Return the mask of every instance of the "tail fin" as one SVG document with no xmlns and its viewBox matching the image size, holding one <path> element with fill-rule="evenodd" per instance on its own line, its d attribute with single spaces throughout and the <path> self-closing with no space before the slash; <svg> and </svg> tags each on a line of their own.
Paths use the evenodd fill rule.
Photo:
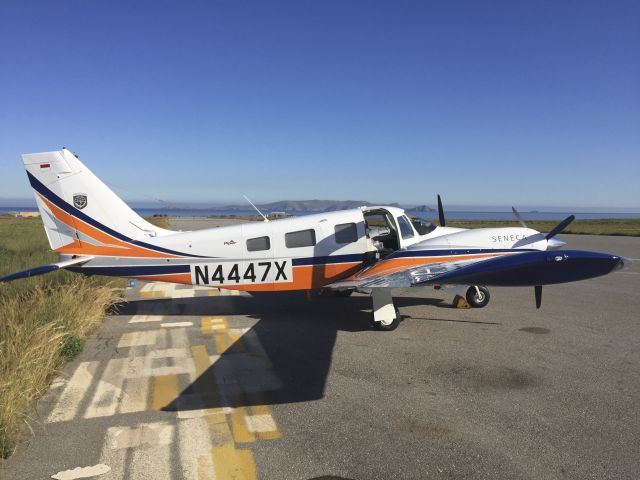
<svg viewBox="0 0 640 480">
<path fill-rule="evenodd" d="M 58 151 L 23 155 L 22 157 L 36 200 L 51 248 L 59 253 L 89 255 L 151 256 L 147 245 L 142 240 L 166 235 L 174 232 L 161 229 L 149 223 L 138 215 L 101 181 L 68 149 Z"/>
</svg>

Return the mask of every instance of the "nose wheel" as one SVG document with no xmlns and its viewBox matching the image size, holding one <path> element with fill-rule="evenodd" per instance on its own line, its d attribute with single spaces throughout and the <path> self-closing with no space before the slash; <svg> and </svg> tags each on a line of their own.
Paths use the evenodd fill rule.
<svg viewBox="0 0 640 480">
<path fill-rule="evenodd" d="M 481 308 L 485 306 L 489 303 L 490 298 L 490 294 L 488 288 L 483 286 L 471 286 L 467 289 L 465 297 L 468 303 L 472 308 Z"/>
</svg>

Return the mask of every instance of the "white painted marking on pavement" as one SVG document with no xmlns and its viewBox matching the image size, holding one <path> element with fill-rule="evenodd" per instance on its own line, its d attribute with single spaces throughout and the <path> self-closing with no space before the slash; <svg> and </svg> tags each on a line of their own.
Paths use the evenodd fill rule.
<svg viewBox="0 0 640 480">
<path fill-rule="evenodd" d="M 91 403 L 85 413 L 84 418 L 94 418 L 114 415 L 124 395 L 122 387 L 129 360 L 128 358 L 116 358 L 108 361 L 103 374 L 99 380 Z"/>
<path fill-rule="evenodd" d="M 162 323 L 160 326 L 164 328 L 182 327 L 186 327 L 194 325 L 193 324 L 193 322 L 169 322 L 167 323 Z"/>
<path fill-rule="evenodd" d="M 93 380 L 93 373 L 97 370 L 98 364 L 97 360 L 90 362 L 82 362 L 76 369 L 67 383 L 54 408 L 49 415 L 47 419 L 48 423 L 67 421 L 72 420 L 76 415 L 80 405 Z"/>
<path fill-rule="evenodd" d="M 259 415 L 246 415 L 245 420 L 247 427 L 251 432 L 262 432 L 277 431 L 277 427 L 273 418 L 270 414 L 263 414 Z"/>
<path fill-rule="evenodd" d="M 193 418 L 182 420 L 178 424 L 178 428 L 179 456 L 182 469 L 182 478 L 189 479 L 194 479 L 211 478 L 208 474 L 205 478 L 204 473 L 209 473 L 213 474 L 215 470 L 210 452 L 212 447 L 211 434 L 207 422 L 202 418 Z"/>
<path fill-rule="evenodd" d="M 122 397 L 119 408 L 119 413 L 128 413 L 145 411 L 147 407 L 149 387 L 149 379 L 145 378 L 135 378 L 131 379 L 126 379 L 124 385 Z"/>
<path fill-rule="evenodd" d="M 94 466 L 79 467 L 72 469 L 59 472 L 50 477 L 57 480 L 72 480 L 91 477 L 103 474 L 108 472 L 111 470 L 110 467 L 104 464 L 98 464 Z"/>
<path fill-rule="evenodd" d="M 182 348 L 186 350 L 188 347 L 190 350 L 190 343 L 185 329 L 172 329 L 168 331 L 169 333 L 169 342 L 168 346 L 175 348 Z"/>
<path fill-rule="evenodd" d="M 153 345 L 156 343 L 156 339 L 157 331 L 153 330 L 151 331 L 145 331 L 127 332 L 122 335 L 118 344 L 118 348 L 123 348 L 137 346 L 149 345 Z"/>
<path fill-rule="evenodd" d="M 130 321 L 127 323 L 138 323 L 157 322 L 161 321 L 165 318 L 164 317 L 163 315 L 134 315 Z"/>
<path fill-rule="evenodd" d="M 172 443 L 173 433 L 174 429 L 173 425 L 162 422 L 160 423 L 152 423 L 140 424 L 134 427 L 110 427 L 107 431 L 107 443 L 111 449 L 119 449 L 134 448 L 143 446 L 148 447 L 162 445 L 168 445 Z"/>
<path fill-rule="evenodd" d="M 101 452 L 100 461 L 111 466 L 113 470 L 108 478 L 119 479 L 129 478 L 134 479 L 151 479 L 172 478 L 176 475 L 172 470 L 172 452 L 175 448 L 174 441 L 175 427 L 164 422 L 144 423 L 129 427 L 109 427 Z"/>
<path fill-rule="evenodd" d="M 196 296 L 196 291 L 194 290 L 177 290 L 172 292 L 170 296 L 174 299 L 187 298 L 192 298 Z"/>
</svg>

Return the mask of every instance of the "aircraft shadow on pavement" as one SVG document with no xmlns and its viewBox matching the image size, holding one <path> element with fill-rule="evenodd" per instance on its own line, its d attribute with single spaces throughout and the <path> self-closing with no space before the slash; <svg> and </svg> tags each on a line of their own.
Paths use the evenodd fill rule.
<svg viewBox="0 0 640 480">
<path fill-rule="evenodd" d="M 119 305 L 117 314 L 128 315 L 159 314 L 177 316 L 248 316 L 258 320 L 253 327 L 224 351 L 216 361 L 163 410 L 170 411 L 195 410 L 222 407 L 234 407 L 314 401 L 323 398 L 325 386 L 331 363 L 332 354 L 338 331 L 357 332 L 372 330 L 371 319 L 371 300 L 369 296 L 355 295 L 349 298 L 332 298 L 314 297 L 309 301 L 302 292 L 284 292 L 247 296 L 196 297 L 183 299 L 138 300 Z M 398 306 L 425 305 L 438 305 L 442 300 L 423 298 L 399 297 L 395 299 Z M 213 342 L 213 335 L 207 335 L 203 342 Z M 389 333 L 375 332 L 376 336 Z"/>
</svg>

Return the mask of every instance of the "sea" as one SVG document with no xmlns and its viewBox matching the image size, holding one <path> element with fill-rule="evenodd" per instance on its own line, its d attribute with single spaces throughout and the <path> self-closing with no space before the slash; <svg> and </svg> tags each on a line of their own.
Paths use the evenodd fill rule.
<svg viewBox="0 0 640 480">
<path fill-rule="evenodd" d="M 159 215 L 193 217 L 225 216 L 232 217 L 255 216 L 256 210 L 228 210 L 206 209 L 133 208 L 137 213 L 144 217 Z M 526 220 L 561 220 L 573 213 L 577 219 L 595 219 L 610 218 L 615 219 L 640 218 L 640 212 L 635 213 L 631 212 L 596 212 L 581 212 L 577 213 L 565 211 L 520 211 L 521 216 Z M 514 213 L 510 211 L 468 211 L 446 210 L 445 214 L 447 219 L 464 220 L 515 220 Z M 437 212 L 423 212 L 407 210 L 408 215 L 430 220 L 437 219 Z M 36 211 L 35 206 L 14 207 L 0 207 L 0 214 L 24 211 Z M 291 215 L 300 216 L 314 214 L 320 212 L 300 211 L 284 212 Z"/>
</svg>

